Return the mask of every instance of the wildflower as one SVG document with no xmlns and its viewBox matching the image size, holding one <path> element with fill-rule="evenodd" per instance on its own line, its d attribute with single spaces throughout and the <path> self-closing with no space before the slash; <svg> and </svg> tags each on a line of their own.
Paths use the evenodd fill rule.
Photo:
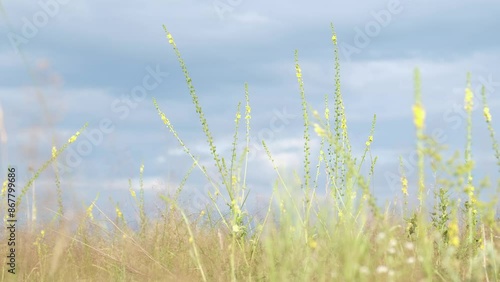
<svg viewBox="0 0 500 282">
<path fill-rule="evenodd" d="M 325 137 L 327 135 L 326 132 L 319 124 L 315 123 L 314 126 L 314 130 L 318 136 L 323 137 Z"/>
<path fill-rule="evenodd" d="M 250 115 L 251 111 L 251 107 L 248 105 L 245 106 L 246 114 L 245 119 L 248 120 L 252 117 Z"/>
<path fill-rule="evenodd" d="M 332 36 L 332 42 L 333 40 L 334 44 L 337 44 L 337 38 L 335 34 Z"/>
<path fill-rule="evenodd" d="M 377 267 L 376 272 L 380 274 L 385 273 L 386 273 L 390 270 L 389 269 L 387 266 L 381 265 Z"/>
<path fill-rule="evenodd" d="M 472 111 L 473 103 L 473 93 L 472 91 L 468 86 L 465 91 L 465 98 L 464 105 L 464 109 L 468 112 Z"/>
<path fill-rule="evenodd" d="M 404 175 L 402 178 L 401 176 L 402 190 L 403 194 L 407 196 L 408 196 L 408 181 L 406 177 Z"/>
<path fill-rule="evenodd" d="M 464 192 L 468 194 L 470 196 L 472 196 L 474 191 L 474 186 L 472 185 L 467 185 L 464 190 Z"/>
<path fill-rule="evenodd" d="M 449 224 L 448 229 L 450 240 L 450 244 L 456 247 L 458 247 L 460 243 L 459 232 L 458 224 L 456 218 L 454 221 Z"/>
<path fill-rule="evenodd" d="M 317 110 L 314 110 L 313 112 L 313 116 L 318 119 L 320 118 L 319 115 L 319 114 Z"/>
<path fill-rule="evenodd" d="M 377 235 L 377 240 L 379 241 L 385 239 L 386 235 L 384 232 L 382 232 Z"/>
<path fill-rule="evenodd" d="M 317 243 L 314 239 L 310 239 L 309 242 L 309 247 L 312 249 L 316 249 L 317 247 Z"/>
<path fill-rule="evenodd" d="M 342 129 L 346 129 L 347 128 L 347 124 L 346 119 L 344 116 L 341 121 L 341 127 Z"/>
<path fill-rule="evenodd" d="M 325 110 L 325 117 L 328 121 L 329 118 L 329 114 L 330 112 L 328 108 L 326 109 Z"/>
<path fill-rule="evenodd" d="M 93 207 L 94 203 L 93 203 L 88 207 L 86 212 L 87 216 L 88 217 L 92 220 L 94 219 L 92 211 L 93 211 Z"/>
<path fill-rule="evenodd" d="M 425 116 L 425 110 L 421 104 L 419 103 L 418 103 L 414 105 L 412 109 L 413 109 L 414 119 L 414 123 L 417 128 L 418 129 L 422 129 L 424 128 Z"/>
<path fill-rule="evenodd" d="M 76 134 L 72 136 L 68 141 L 68 143 L 74 143 L 72 142 L 76 141 L 77 138 L 80 134 L 79 130 L 78 132 L 74 133 Z"/>
<path fill-rule="evenodd" d="M 367 147 L 371 145 L 369 144 L 371 144 L 373 140 L 373 136 L 369 136 L 368 141 L 365 143 Z"/>
<path fill-rule="evenodd" d="M 119 218 L 123 217 L 123 215 L 121 211 L 117 206 L 115 209 L 116 213 Z"/>
<path fill-rule="evenodd" d="M 170 123 L 168 119 L 165 115 L 164 113 L 160 113 L 161 118 L 165 125 L 171 124 Z"/>
<path fill-rule="evenodd" d="M 366 266 L 361 266 L 359 270 L 361 274 L 362 273 L 365 274 L 369 274 L 370 272 L 369 268 Z"/>
<path fill-rule="evenodd" d="M 167 38 L 169 42 L 169 44 L 174 44 L 173 38 L 171 34 L 169 33 L 167 33 Z"/>
<path fill-rule="evenodd" d="M 296 65 L 296 76 L 299 81 L 302 77 L 301 70 L 299 65 Z"/>
<path fill-rule="evenodd" d="M 55 146 L 53 146 L 52 149 L 52 157 L 54 160 L 57 156 L 57 150 Z"/>
<path fill-rule="evenodd" d="M 130 189 L 130 193 L 133 198 L 136 198 L 136 194 L 134 190 L 132 189 Z"/>
<path fill-rule="evenodd" d="M 414 244 L 411 242 L 406 242 L 404 245 L 407 250 L 413 250 L 414 248 Z"/>
<path fill-rule="evenodd" d="M 483 113 L 486 120 L 486 122 L 491 122 L 492 117 L 491 116 L 490 112 L 489 107 L 485 106 L 483 110 Z"/>
<path fill-rule="evenodd" d="M 240 227 L 237 225 L 233 225 L 232 228 L 233 233 L 238 233 L 240 231 Z"/>
<path fill-rule="evenodd" d="M 397 243 L 397 240 L 393 239 L 390 239 L 389 244 L 391 247 L 396 247 Z"/>
</svg>

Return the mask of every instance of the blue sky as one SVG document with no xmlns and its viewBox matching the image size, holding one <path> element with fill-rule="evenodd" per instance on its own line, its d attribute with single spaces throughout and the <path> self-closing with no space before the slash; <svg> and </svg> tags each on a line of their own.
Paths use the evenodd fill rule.
<svg viewBox="0 0 500 282">
<path fill-rule="evenodd" d="M 453 149 L 464 150 L 465 119 L 460 115 L 467 71 L 472 72 L 472 87 L 477 94 L 481 84 L 486 84 L 494 121 L 499 112 L 500 70 L 500 38 L 498 34 L 500 7 L 499 1 L 365 1 L 353 3 L 342 1 L 293 2 L 289 1 L 187 1 L 177 0 L 149 2 L 140 6 L 133 2 L 113 1 L 97 2 L 42 0 L 37 2 L 2 1 L 0 56 L 0 99 L 7 142 L 2 142 L 2 171 L 8 163 L 19 167 L 21 182 L 29 177 L 28 167 L 38 168 L 49 158 L 53 137 L 60 146 L 85 123 L 90 123 L 87 132 L 98 130 L 101 122 L 110 130 L 63 178 L 63 188 L 74 198 L 93 199 L 98 191 L 128 204 L 128 178 L 137 189 L 140 164 L 145 163 L 145 187 L 153 198 L 158 191 L 174 190 L 192 163 L 159 119 L 152 102 L 155 97 L 186 143 L 204 164 L 211 164 L 211 158 L 180 67 L 161 26 L 165 24 L 174 37 L 188 68 L 220 153 L 230 157 L 236 103 L 244 100 L 244 83 L 248 82 L 252 107 L 252 137 L 258 145 L 262 138 L 269 144 L 275 159 L 284 171 L 300 170 L 303 150 L 301 104 L 294 66 L 294 49 L 299 51 L 307 98 L 314 109 L 322 110 L 324 95 L 334 93 L 334 71 L 330 24 L 335 24 L 340 50 L 342 88 L 354 153 L 360 155 L 369 132 L 373 114 L 377 114 L 377 123 L 371 155 L 379 157 L 372 189 L 380 200 L 394 198 L 398 192 L 387 179 L 388 174 L 397 173 L 398 155 L 408 160 L 414 150 L 414 130 L 411 114 L 413 99 L 413 68 L 419 67 L 422 74 L 423 99 L 427 112 L 427 133 L 435 132 Z M 474 153 L 477 175 L 490 174 L 494 181 L 498 177 L 488 135 L 479 106 L 474 112 Z M 276 176 L 264 151 L 255 146 L 248 177 L 252 192 L 250 199 L 259 201 L 269 194 Z M 204 183 L 196 172 L 186 189 L 198 201 L 203 202 Z M 54 175 L 49 169 L 37 183 L 37 189 L 47 195 L 54 193 Z M 318 150 L 318 138 L 312 140 L 313 150 Z M 79 142 L 93 138 L 85 136 L 72 146 L 77 149 Z M 66 154 L 62 156 L 62 163 L 68 165 Z M 141 87 L 150 89 L 143 93 L 137 92 Z M 410 181 L 417 175 L 410 173 Z"/>
</svg>

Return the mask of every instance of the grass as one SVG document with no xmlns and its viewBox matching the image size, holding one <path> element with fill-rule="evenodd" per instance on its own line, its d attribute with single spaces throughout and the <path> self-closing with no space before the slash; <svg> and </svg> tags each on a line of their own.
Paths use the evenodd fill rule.
<svg viewBox="0 0 500 282">
<path fill-rule="evenodd" d="M 458 153 L 446 160 L 443 146 L 425 132 L 425 107 L 422 102 L 420 72 L 415 70 L 415 102 L 413 108 L 418 166 L 418 192 L 411 195 L 402 160 L 400 174 L 402 205 L 401 212 L 378 206 L 370 188 L 378 159 L 371 157 L 371 147 L 375 139 L 376 115 L 367 138 L 362 156 L 353 156 L 340 84 L 340 67 L 336 35 L 332 24 L 332 37 L 335 71 L 335 88 L 331 96 L 325 95 L 325 109 L 319 110 L 311 109 L 307 101 L 298 52 L 295 53 L 295 66 L 304 122 L 304 149 L 303 174 L 299 185 L 284 177 L 266 142 L 262 144 L 276 173 L 276 180 L 265 216 L 255 217 L 247 208 L 248 187 L 247 178 L 252 113 L 249 90 L 245 84 L 244 101 L 236 106 L 233 146 L 230 158 L 223 158 L 218 151 L 188 71 L 173 37 L 165 27 L 166 36 L 178 59 L 219 176 L 214 179 L 187 146 L 157 101 L 152 99 L 160 119 L 194 163 L 173 195 L 158 195 L 164 206 L 160 216 L 155 218 L 146 215 L 143 181 L 144 165 L 139 168 L 140 185 L 137 192 L 130 183 L 129 192 L 135 202 L 140 221 L 137 229 L 129 225 L 117 203 L 113 215 L 104 213 L 97 203 L 99 195 L 76 220 L 65 215 L 58 171 L 54 165 L 57 210 L 52 221 L 17 231 L 17 275 L 10 274 L 4 257 L 1 281 L 307 281 L 500 281 L 499 259 L 500 231 L 495 211 L 497 200 L 494 196 L 490 202 L 480 201 L 480 192 L 494 189 L 488 181 L 476 179 L 473 174 L 472 129 L 472 110 L 474 98 L 468 74 L 464 94 L 464 104 L 467 115 L 466 146 L 463 156 Z M 210 204 L 193 216 L 179 204 L 179 197 L 184 191 L 184 185 L 194 169 L 201 170 L 211 187 L 208 193 Z M 18 192 L 17 208 L 22 209 L 23 200 L 36 179 L 77 139 L 86 125 L 59 148 L 53 147 L 52 156 Z M 492 119 L 483 86 L 482 95 L 484 120 L 487 124 L 494 154 L 500 167 L 500 155 L 492 124 Z M 312 155 L 310 143 L 313 138 L 321 139 L 319 155 Z M 432 199 L 425 198 L 430 181 L 437 184 Z M 5 195 L 9 189 L 6 181 L 2 189 L 2 210 L 7 210 Z M 324 180 L 327 184 L 326 195 L 318 196 L 318 185 Z M 246 145 L 241 152 L 237 149 L 241 140 Z M 409 205 L 411 199 L 419 200 L 417 206 Z M 425 175 L 430 168 L 434 178 Z M 7 253 L 5 244 L 1 250 Z"/>
</svg>

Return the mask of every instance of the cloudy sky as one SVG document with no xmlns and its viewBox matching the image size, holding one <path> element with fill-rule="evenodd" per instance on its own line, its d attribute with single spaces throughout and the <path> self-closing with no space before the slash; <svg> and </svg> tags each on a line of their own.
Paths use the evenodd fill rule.
<svg viewBox="0 0 500 282">
<path fill-rule="evenodd" d="M 192 164 L 174 137 L 162 123 L 151 100 L 155 98 L 191 151 L 215 174 L 206 141 L 180 67 L 162 27 L 166 25 L 182 53 L 220 154 L 229 158 L 234 127 L 233 123 L 237 103 L 244 100 L 244 84 L 248 83 L 252 110 L 253 150 L 247 180 L 252 190 L 250 199 L 260 201 L 269 194 L 276 175 L 260 143 L 262 139 L 268 143 L 276 161 L 290 176 L 295 169 L 301 174 L 303 154 L 301 102 L 294 67 L 294 51 L 298 49 L 308 102 L 312 108 L 322 110 L 324 95 L 334 93 L 334 70 L 330 23 L 335 25 L 340 51 L 342 91 L 345 101 L 349 130 L 355 154 L 360 155 L 369 132 L 373 115 L 377 113 L 377 123 L 371 155 L 379 157 L 372 189 L 380 201 L 393 198 L 400 192 L 387 177 L 398 172 L 398 155 L 411 162 L 414 149 L 414 130 L 411 113 L 413 98 L 413 71 L 416 66 L 421 70 L 423 98 L 427 113 L 427 131 L 438 135 L 451 149 L 463 151 L 466 127 L 462 110 L 467 71 L 472 73 L 472 87 L 477 95 L 482 84 L 486 86 L 493 119 L 500 115 L 500 71 L 499 2 L 491 0 L 460 1 L 396 0 L 350 2 L 342 1 L 316 1 L 176 0 L 154 1 L 139 5 L 125 1 L 94 2 L 65 0 L 42 0 L 37 2 L 1 1 L 0 82 L 0 105 L 3 111 L 3 125 L 0 129 L 2 172 L 9 163 L 18 167 L 20 182 L 24 181 L 50 157 L 53 142 L 60 146 L 88 121 L 88 128 L 60 159 L 60 165 L 69 169 L 63 176 L 63 188 L 72 198 L 90 200 L 100 191 L 102 204 L 111 203 L 105 195 L 110 195 L 123 206 L 129 203 L 128 178 L 137 189 L 140 164 L 144 163 L 145 186 L 151 198 L 159 191 L 174 190 Z M 488 133 L 483 121 L 481 108 L 474 110 L 474 153 L 477 175 L 490 174 L 494 181 L 498 177 Z M 207 187 L 196 170 L 186 188 L 195 206 L 204 201 L 203 192 Z M 39 192 L 49 196 L 54 192 L 54 174 L 50 167 L 35 185 Z M 409 165 L 409 179 L 415 179 L 414 165 Z M 312 138 L 313 152 L 320 140 Z"/>
</svg>

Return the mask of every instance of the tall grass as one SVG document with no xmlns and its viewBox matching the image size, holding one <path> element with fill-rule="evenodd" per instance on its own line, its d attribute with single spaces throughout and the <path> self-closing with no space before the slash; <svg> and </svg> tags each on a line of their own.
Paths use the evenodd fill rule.
<svg viewBox="0 0 500 282">
<path fill-rule="evenodd" d="M 174 195 L 164 194 L 158 196 L 164 203 L 160 218 L 147 217 L 143 185 L 144 164 L 139 169 L 139 196 L 130 181 L 129 192 L 135 202 L 140 221 L 138 230 L 129 225 L 117 203 L 114 216 L 105 214 L 98 204 L 98 196 L 81 215 L 76 230 L 69 228 L 71 219 L 63 212 L 63 203 L 59 199 L 54 221 L 40 225 L 36 231 L 23 230 L 19 232 L 18 273 L 16 277 L 6 273 L 4 262 L 1 281 L 25 280 L 30 281 L 104 281 L 108 280 L 123 281 L 360 281 L 499 281 L 499 225 L 495 214 L 496 198 L 487 203 L 479 200 L 480 191 L 493 188 L 487 181 L 479 181 L 473 176 L 472 127 L 473 94 L 468 76 L 463 94 L 467 114 L 466 145 L 462 159 L 458 153 L 448 160 L 443 159 L 444 147 L 425 132 L 425 108 L 422 101 L 420 71 L 414 70 L 415 102 L 413 108 L 418 164 L 417 193 L 410 193 L 407 174 L 401 169 L 401 195 L 404 199 L 401 214 L 377 205 L 375 196 L 370 192 L 371 180 L 376 172 L 376 158 L 371 158 L 371 148 L 376 143 L 376 115 L 360 156 L 354 156 L 348 133 L 348 124 L 342 96 L 337 38 L 332 24 L 332 38 L 335 75 L 332 79 L 335 88 L 331 95 L 325 95 L 325 109 L 318 111 L 310 107 L 300 64 L 299 53 L 295 51 L 295 66 L 299 97 L 302 105 L 304 153 L 303 174 L 300 185 L 294 184 L 276 164 L 269 144 L 261 143 L 276 174 L 276 179 L 265 216 L 261 218 L 254 217 L 247 207 L 248 187 L 247 177 L 252 113 L 248 84 L 244 88 L 244 112 L 241 103 L 237 104 L 231 154 L 228 159 L 219 154 L 192 80 L 172 34 L 164 27 L 167 39 L 176 54 L 187 84 L 189 93 L 219 175 L 215 179 L 188 147 L 157 100 L 152 100 L 160 119 L 193 162 Z M 178 201 L 187 180 L 195 168 L 200 170 L 211 187 L 207 195 L 211 203 L 191 217 Z M 35 179 L 79 136 L 77 132 L 59 150 L 54 146 L 52 158 L 46 162 L 20 192 L 18 203 L 19 207 Z M 488 127 L 494 153 L 500 165 L 500 155 L 492 124 L 492 118 L 483 88 L 483 114 Z M 435 176 L 434 199 L 424 198 L 429 185 L 425 176 L 427 163 Z M 319 154 L 312 154 L 311 143 L 313 139 L 320 139 Z M 321 178 L 327 183 L 324 197 L 317 195 Z M 56 170 L 55 185 L 60 198 L 60 180 Z M 409 205 L 411 197 L 419 200 L 416 207 Z M 244 119 L 245 137 L 238 135 Z M 241 139 L 245 143 L 242 151 L 237 150 Z M 429 211 L 427 204 L 431 199 L 434 205 Z M 96 220 L 95 215 L 105 220 L 105 224 Z M 1 194 L 5 200 L 5 182 Z"/>
</svg>

